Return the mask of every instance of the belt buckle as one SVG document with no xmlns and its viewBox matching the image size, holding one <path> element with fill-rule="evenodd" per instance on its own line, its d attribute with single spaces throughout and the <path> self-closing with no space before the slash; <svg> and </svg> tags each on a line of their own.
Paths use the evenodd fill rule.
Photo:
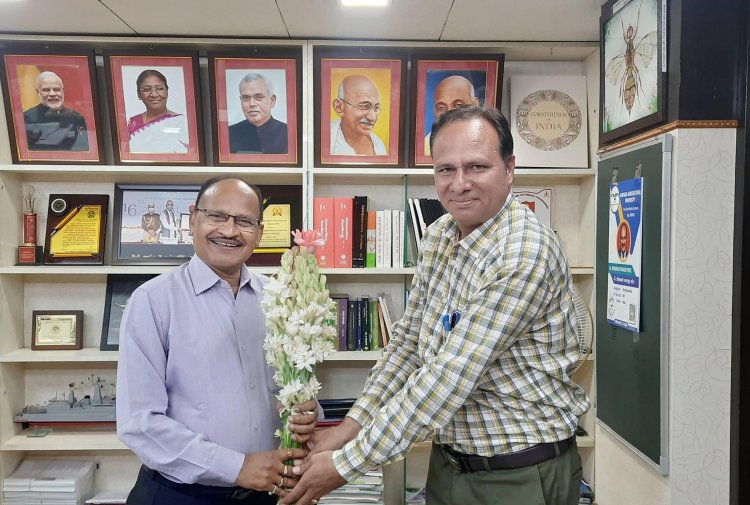
<svg viewBox="0 0 750 505">
<path fill-rule="evenodd" d="M 441 445 L 441 450 L 447 462 L 453 467 L 460 472 L 463 472 L 464 470 L 460 460 L 454 454 L 450 453 L 447 447 Z"/>
</svg>

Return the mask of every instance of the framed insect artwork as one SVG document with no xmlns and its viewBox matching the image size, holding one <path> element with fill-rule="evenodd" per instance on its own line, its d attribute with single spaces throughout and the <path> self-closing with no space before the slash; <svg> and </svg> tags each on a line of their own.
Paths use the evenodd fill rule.
<svg viewBox="0 0 750 505">
<path fill-rule="evenodd" d="M 666 28 L 662 21 L 664 0 L 609 0 L 602 6 L 601 27 L 600 126 L 599 145 L 604 145 L 662 122 L 666 116 L 665 106 L 666 82 Z"/>
</svg>

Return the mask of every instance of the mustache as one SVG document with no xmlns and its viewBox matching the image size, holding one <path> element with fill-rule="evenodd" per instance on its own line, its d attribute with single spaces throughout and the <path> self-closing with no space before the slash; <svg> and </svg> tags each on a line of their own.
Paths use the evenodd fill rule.
<svg viewBox="0 0 750 505">
<path fill-rule="evenodd" d="M 365 118 L 358 120 L 358 123 L 363 125 L 372 127 L 375 125 L 375 121 L 370 121 L 369 119 Z"/>
</svg>

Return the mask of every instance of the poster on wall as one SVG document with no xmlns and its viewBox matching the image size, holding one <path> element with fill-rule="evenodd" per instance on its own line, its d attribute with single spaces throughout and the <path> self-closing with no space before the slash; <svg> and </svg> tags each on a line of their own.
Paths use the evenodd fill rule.
<svg viewBox="0 0 750 505">
<path fill-rule="evenodd" d="M 517 167 L 546 167 L 585 168 L 589 167 L 588 158 L 587 95 L 586 76 L 572 75 L 561 75 L 557 76 L 511 76 L 511 108 L 510 119 Z"/>
<path fill-rule="evenodd" d="M 608 235 L 608 292 L 607 321 L 611 324 L 637 333 L 640 328 L 642 252 L 642 227 L 643 177 L 610 183 L 610 205 Z"/>
</svg>

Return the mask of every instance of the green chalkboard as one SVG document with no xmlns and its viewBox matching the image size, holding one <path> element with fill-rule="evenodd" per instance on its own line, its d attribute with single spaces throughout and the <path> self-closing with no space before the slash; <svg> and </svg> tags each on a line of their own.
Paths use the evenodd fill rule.
<svg viewBox="0 0 750 505">
<path fill-rule="evenodd" d="M 669 177 L 671 138 L 668 134 L 649 141 L 603 156 L 598 163 L 597 187 L 596 282 L 596 355 L 597 417 L 601 423 L 664 474 L 668 474 L 666 360 L 668 280 Z M 610 237 L 609 223 L 610 203 L 610 183 L 615 172 L 618 181 L 633 179 L 640 164 L 643 179 L 641 239 L 642 253 L 640 323 L 640 332 L 635 332 L 610 324 L 606 318 L 610 299 L 608 291 Z"/>
</svg>

